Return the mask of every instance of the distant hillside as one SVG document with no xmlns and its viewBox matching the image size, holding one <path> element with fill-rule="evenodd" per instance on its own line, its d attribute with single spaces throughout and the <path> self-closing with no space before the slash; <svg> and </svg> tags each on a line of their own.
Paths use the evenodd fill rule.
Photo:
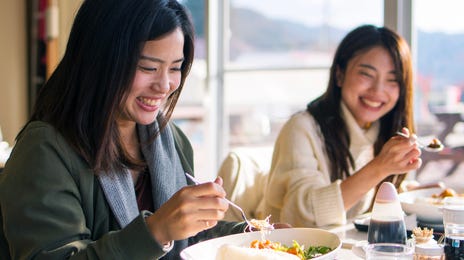
<svg viewBox="0 0 464 260">
<path fill-rule="evenodd" d="M 230 15 L 234 23 L 231 24 L 231 31 L 234 33 L 231 38 L 230 49 L 232 59 L 237 52 L 258 51 L 281 51 L 289 49 L 308 48 L 308 46 L 315 50 L 325 50 L 335 48 L 340 39 L 347 33 L 345 31 L 330 27 L 309 27 L 302 24 L 282 20 L 270 19 L 252 10 L 240 8 L 233 8 Z"/>
<path fill-rule="evenodd" d="M 237 8 L 231 9 L 231 18 L 234 22 L 231 26 L 232 35 L 230 45 L 230 58 L 233 60 L 237 53 L 252 52 L 277 51 L 283 51 L 290 48 L 295 49 L 308 49 L 308 45 L 313 50 L 331 51 L 335 49 L 342 38 L 346 35 L 347 30 L 325 26 L 319 27 L 309 27 L 303 24 L 281 20 L 271 19 L 249 9 Z M 428 33 L 419 31 L 417 36 L 418 38 L 418 50 L 421 58 L 417 60 L 418 64 L 418 68 L 424 76 L 433 78 L 432 88 L 442 87 L 457 82 L 464 87 L 464 34 L 457 35 L 453 35 L 438 33 Z"/>
<path fill-rule="evenodd" d="M 432 86 L 440 86 L 447 85 L 458 82 L 459 85 L 464 87 L 464 34 L 454 35 L 439 33 L 428 33 L 419 31 L 417 36 L 418 50 L 420 57 L 417 62 L 418 68 L 424 76 L 431 76 L 435 79 Z"/>
</svg>

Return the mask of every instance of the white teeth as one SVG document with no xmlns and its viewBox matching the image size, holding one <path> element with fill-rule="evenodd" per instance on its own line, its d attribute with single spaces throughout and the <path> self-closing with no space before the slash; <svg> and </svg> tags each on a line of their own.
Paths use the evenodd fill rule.
<svg viewBox="0 0 464 260">
<path fill-rule="evenodd" d="M 369 106 L 376 108 L 381 106 L 382 104 L 382 102 L 371 101 L 363 98 L 363 100 L 362 98 L 363 102 Z"/>
<path fill-rule="evenodd" d="M 145 98 L 141 97 L 143 98 L 139 98 L 140 102 L 141 100 L 142 102 L 143 103 L 150 106 L 155 106 L 156 104 L 156 100 Z"/>
</svg>

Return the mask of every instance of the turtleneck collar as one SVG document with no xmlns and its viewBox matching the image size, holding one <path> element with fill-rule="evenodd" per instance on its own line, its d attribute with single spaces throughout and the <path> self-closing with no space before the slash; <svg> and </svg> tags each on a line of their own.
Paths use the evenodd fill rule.
<svg viewBox="0 0 464 260">
<path fill-rule="evenodd" d="M 354 117 L 345 104 L 341 102 L 342 117 L 344 120 L 348 130 L 351 142 L 350 149 L 354 146 L 370 145 L 374 144 L 378 136 L 380 129 L 380 122 L 378 121 L 372 122 L 371 126 L 367 129 L 361 128 L 357 123 Z"/>
</svg>

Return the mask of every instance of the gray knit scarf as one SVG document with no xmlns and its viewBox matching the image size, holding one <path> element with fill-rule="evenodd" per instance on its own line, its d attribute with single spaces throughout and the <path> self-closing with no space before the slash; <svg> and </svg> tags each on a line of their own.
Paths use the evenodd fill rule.
<svg viewBox="0 0 464 260">
<path fill-rule="evenodd" d="M 142 152 L 147 163 L 149 170 L 152 186 L 152 192 L 155 211 L 182 187 L 187 185 L 186 178 L 176 149 L 172 132 L 169 126 L 165 127 L 158 137 L 150 144 L 146 145 L 149 140 L 156 133 L 162 116 L 158 116 L 157 121 L 148 126 L 138 125 L 137 129 L 142 147 Z M 133 180 L 129 171 L 99 174 L 99 180 L 108 202 L 121 228 L 123 228 L 127 225 L 140 214 L 137 204 L 135 193 Z M 175 246 L 182 248 L 186 246 L 187 241 L 178 241 Z"/>
</svg>

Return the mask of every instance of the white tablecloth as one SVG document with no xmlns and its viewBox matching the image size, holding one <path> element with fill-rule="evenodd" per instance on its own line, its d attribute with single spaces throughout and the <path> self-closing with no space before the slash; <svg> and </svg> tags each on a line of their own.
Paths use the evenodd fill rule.
<svg viewBox="0 0 464 260">
<path fill-rule="evenodd" d="M 342 247 L 338 253 L 337 259 L 344 260 L 356 260 L 363 259 L 353 254 L 352 247 L 358 242 L 367 240 L 367 232 L 358 231 L 350 221 L 349 224 L 343 226 L 329 227 L 325 228 L 327 230 L 337 234 L 340 238 L 342 242 Z"/>
</svg>

